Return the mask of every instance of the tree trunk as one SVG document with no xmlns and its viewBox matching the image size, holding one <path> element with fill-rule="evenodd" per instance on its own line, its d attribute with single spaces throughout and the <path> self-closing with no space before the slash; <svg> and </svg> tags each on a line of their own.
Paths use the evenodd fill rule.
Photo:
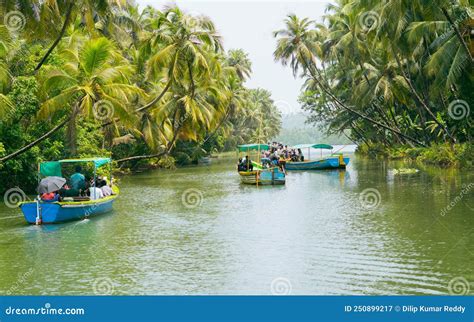
<svg viewBox="0 0 474 322">
<path fill-rule="evenodd" d="M 168 152 L 166 151 L 164 151 L 157 154 L 143 155 L 139 156 L 135 156 L 124 158 L 115 161 L 118 163 L 123 163 L 123 162 L 139 160 L 144 159 L 158 158 L 163 156 L 167 154 Z"/>
<path fill-rule="evenodd" d="M 351 122 L 351 131 L 353 131 L 359 139 L 360 140 L 367 145 L 369 145 L 369 143 L 365 137 L 358 131 L 357 126 L 353 123 L 355 122 Z M 343 131 L 342 133 L 345 135 L 345 134 Z M 347 135 L 346 136 L 347 138 Z"/>
<path fill-rule="evenodd" d="M 41 60 L 35 68 L 33 73 L 37 73 L 38 71 L 46 61 L 50 55 L 59 43 L 63 36 L 69 23 L 74 5 L 74 0 L 69 0 L 71 1 L 69 5 L 67 10 L 65 19 L 61 30 L 58 36 L 53 43 Z"/>
<path fill-rule="evenodd" d="M 67 125 L 67 132 L 66 130 L 67 135 L 66 136 L 67 140 L 67 144 L 69 148 L 69 154 L 72 156 L 76 156 L 77 152 L 77 126 L 76 128 L 77 113 L 75 112 L 74 111 Z"/>
<path fill-rule="evenodd" d="M 401 71 L 402 75 L 402 76 L 409 86 L 410 90 L 415 97 L 416 99 L 422 106 L 430 116 L 436 124 L 440 127 L 451 140 L 452 142 L 456 142 L 455 138 L 452 136 L 448 128 L 438 121 L 438 120 L 427 104 L 419 94 L 415 88 L 409 76 L 405 71 L 392 44 L 391 49 L 392 47 L 393 54 L 396 60 L 397 64 Z"/>
<path fill-rule="evenodd" d="M 452 27 L 455 31 L 456 35 L 460 42 L 463 47 L 470 58 L 471 62 L 473 62 L 473 58 L 469 49 L 469 48 L 466 43 L 462 36 L 462 35 L 458 27 L 454 22 L 448 12 L 446 8 L 441 8 L 441 9 L 446 18 Z"/>
<path fill-rule="evenodd" d="M 0 159 L 0 162 L 5 162 L 27 151 L 41 142 L 46 139 L 50 137 L 56 132 L 68 123 L 70 119 L 70 117 L 69 117 L 64 120 L 58 125 L 42 136 L 34 141 L 30 143 L 18 150 Z"/>
<path fill-rule="evenodd" d="M 208 135 L 201 145 L 203 145 L 217 133 L 220 128 L 228 118 L 230 114 L 230 106 L 229 104 L 229 108 L 226 114 L 219 124 L 216 128 L 217 129 L 214 129 L 210 135 Z"/>
<path fill-rule="evenodd" d="M 167 92 L 171 85 L 171 79 L 170 79 L 163 90 L 162 91 L 157 97 L 147 104 L 137 109 L 136 112 L 140 112 L 148 109 L 159 101 L 164 95 Z"/>
<path fill-rule="evenodd" d="M 175 128 L 175 132 L 173 136 L 172 140 L 169 141 L 165 151 L 159 152 L 161 153 L 147 155 L 135 156 L 124 158 L 115 161 L 118 163 L 121 163 L 129 161 L 142 160 L 142 159 L 159 158 L 169 153 L 171 150 L 178 136 L 179 131 L 182 125 L 182 122 L 179 123 L 177 127 L 175 127 L 176 112 L 175 111 L 175 116 L 173 120 L 173 128 Z"/>
</svg>

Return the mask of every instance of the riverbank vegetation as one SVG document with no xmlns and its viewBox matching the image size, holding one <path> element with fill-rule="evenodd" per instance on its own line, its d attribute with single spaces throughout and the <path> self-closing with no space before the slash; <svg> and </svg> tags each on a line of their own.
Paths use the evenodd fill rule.
<svg viewBox="0 0 474 322">
<path fill-rule="evenodd" d="M 251 75 L 251 63 L 246 53 L 240 49 L 224 51 L 221 38 L 212 21 L 204 15 L 190 15 L 174 5 L 160 10 L 148 6 L 143 11 L 126 1 L 57 1 L 9 1 L 1 3 L 0 24 L 0 191 L 12 186 L 35 187 L 36 163 L 42 160 L 94 156 L 112 156 L 120 166 L 133 167 L 147 162 L 165 166 L 190 163 L 213 152 L 231 148 L 240 143 L 259 140 L 266 141 L 278 134 L 281 116 L 274 104 L 268 91 L 261 89 L 248 89 L 244 83 Z"/>
<path fill-rule="evenodd" d="M 413 158 L 422 161 L 445 165 L 472 164 L 474 157 L 472 146 L 474 133 L 470 108 L 474 103 L 474 76 L 473 71 L 474 39 L 473 8 L 467 0 L 404 1 L 338 0 L 328 6 L 323 21 L 315 21 L 290 14 L 285 20 L 285 28 L 274 33 L 277 43 L 274 55 L 275 60 L 290 66 L 295 77 L 302 77 L 305 81 L 300 98 L 303 108 L 311 113 L 309 121 L 319 124 L 324 123 L 328 133 L 350 133 L 350 139 L 358 145 L 360 153 Z"/>
</svg>

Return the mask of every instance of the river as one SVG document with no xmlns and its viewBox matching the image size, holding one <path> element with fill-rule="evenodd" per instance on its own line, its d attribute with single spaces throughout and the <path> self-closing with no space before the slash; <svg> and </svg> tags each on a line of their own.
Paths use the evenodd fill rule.
<svg viewBox="0 0 474 322">
<path fill-rule="evenodd" d="M 176 170 L 157 170 L 121 177 L 121 194 L 111 213 L 77 222 L 55 225 L 33 226 L 26 225 L 18 210 L 0 204 L 0 294 L 42 294 L 46 295 L 109 294 L 314 294 L 332 295 L 425 294 L 474 293 L 473 252 L 474 175 L 467 171 L 424 168 L 414 174 L 394 174 L 391 169 L 408 166 L 400 162 L 362 159 L 351 154 L 351 162 L 346 171 L 290 172 L 285 186 L 256 187 L 240 185 L 233 158 L 213 159 L 211 165 L 181 168 Z"/>
</svg>

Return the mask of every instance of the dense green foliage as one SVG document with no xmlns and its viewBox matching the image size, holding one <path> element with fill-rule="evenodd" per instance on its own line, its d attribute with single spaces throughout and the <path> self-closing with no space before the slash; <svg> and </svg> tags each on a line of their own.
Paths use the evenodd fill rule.
<svg viewBox="0 0 474 322">
<path fill-rule="evenodd" d="M 0 16 L 0 54 L 0 191 L 16 185 L 34 187 L 36 165 L 39 161 L 71 157 L 111 156 L 121 165 L 128 167 L 155 162 L 160 166 L 172 166 L 176 161 L 180 164 L 187 164 L 213 152 L 223 150 L 248 141 L 266 141 L 278 134 L 281 117 L 267 90 L 246 88 L 244 82 L 251 74 L 251 64 L 246 53 L 241 50 L 224 51 L 221 38 L 209 17 L 188 14 L 175 6 L 166 7 L 161 11 L 149 6 L 142 11 L 128 1 L 77 1 L 67 0 L 37 1 L 2 1 Z"/>
<path fill-rule="evenodd" d="M 473 8 L 467 0 L 402 1 L 398 0 L 339 0 L 328 6 L 324 21 L 320 22 L 289 15 L 285 21 L 286 28 L 275 32 L 277 46 L 273 56 L 284 65 L 290 64 L 295 76 L 303 77 L 305 84 L 300 99 L 304 109 L 311 113 L 310 122 L 325 123 L 328 133 L 343 133 L 350 130 L 351 140 L 361 145 L 363 150 L 377 149 L 386 150 L 394 146 L 406 146 L 406 149 L 432 146 L 433 153 L 427 153 L 422 159 L 437 159 L 437 153 L 457 155 L 464 148 L 459 144 L 472 145 L 473 134 L 471 106 L 474 106 L 473 63 L 474 41 Z M 447 155 L 441 159 L 452 159 Z"/>
</svg>

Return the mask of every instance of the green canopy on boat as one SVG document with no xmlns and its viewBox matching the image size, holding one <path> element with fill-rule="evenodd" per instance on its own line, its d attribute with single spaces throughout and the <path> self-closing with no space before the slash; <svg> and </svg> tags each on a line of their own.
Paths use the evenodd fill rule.
<svg viewBox="0 0 474 322">
<path fill-rule="evenodd" d="M 242 152 L 254 150 L 269 150 L 269 145 L 265 144 L 247 144 L 243 145 L 238 145 L 238 149 Z"/>
<path fill-rule="evenodd" d="M 64 163 L 83 163 L 92 162 L 96 168 L 100 167 L 111 162 L 111 158 L 87 158 L 83 159 L 67 159 L 56 161 L 49 161 L 40 163 L 39 168 L 39 173 L 44 176 L 57 176 L 62 177 L 61 164 Z"/>
<path fill-rule="evenodd" d="M 39 169 L 39 173 L 45 177 L 49 176 L 53 176 L 62 177 L 61 164 L 57 161 L 50 161 L 48 162 L 44 162 L 40 163 Z"/>
<path fill-rule="evenodd" d="M 298 144 L 300 145 L 296 145 L 292 148 L 299 149 L 309 148 L 320 149 L 325 149 L 332 150 L 333 148 L 333 146 L 326 144 Z"/>
</svg>

